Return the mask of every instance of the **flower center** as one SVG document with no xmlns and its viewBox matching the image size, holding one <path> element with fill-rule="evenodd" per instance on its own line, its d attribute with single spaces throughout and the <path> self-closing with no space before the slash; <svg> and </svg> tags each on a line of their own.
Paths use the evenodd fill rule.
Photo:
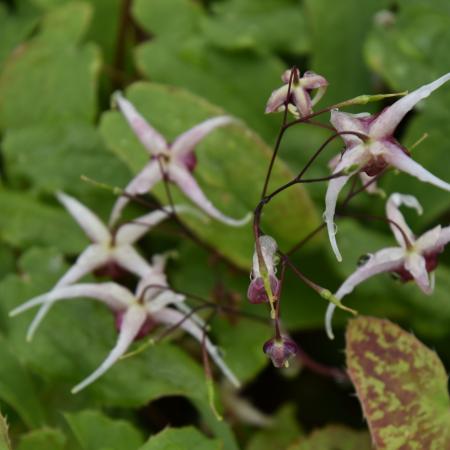
<svg viewBox="0 0 450 450">
<path fill-rule="evenodd" d="M 438 257 L 443 249 L 438 249 L 440 250 L 434 252 L 423 255 L 425 259 L 426 269 L 428 273 L 429 273 L 435 270 L 438 264 Z M 404 267 L 406 266 L 402 266 L 392 272 L 397 275 L 402 282 L 406 282 L 410 281 L 414 279 L 413 275 Z"/>
<path fill-rule="evenodd" d="M 367 175 L 372 177 L 377 175 L 385 169 L 388 165 L 388 163 L 387 163 L 382 155 L 374 155 L 362 169 L 362 171 L 366 173 Z"/>
<path fill-rule="evenodd" d="M 153 330 L 157 324 L 152 318 L 148 316 L 143 324 L 140 329 L 134 340 L 138 340 L 143 338 L 149 334 Z M 124 315 L 126 311 L 119 311 L 115 313 L 115 327 L 118 332 L 120 332 L 123 322 Z"/>
</svg>

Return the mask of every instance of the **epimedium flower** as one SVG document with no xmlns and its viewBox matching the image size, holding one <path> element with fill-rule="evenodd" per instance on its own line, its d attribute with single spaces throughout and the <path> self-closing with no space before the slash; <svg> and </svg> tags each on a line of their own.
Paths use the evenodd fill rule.
<svg viewBox="0 0 450 450">
<path fill-rule="evenodd" d="M 150 155 L 150 160 L 146 165 L 131 181 L 125 188 L 125 192 L 130 196 L 144 194 L 150 191 L 154 185 L 166 177 L 168 181 L 176 184 L 190 200 L 212 218 L 232 226 L 240 226 L 248 222 L 250 215 L 238 220 L 228 217 L 218 210 L 207 198 L 192 174 L 197 164 L 195 148 L 198 143 L 214 130 L 234 122 L 233 118 L 226 116 L 220 116 L 209 119 L 195 126 L 178 136 L 170 145 L 164 137 L 147 122 L 131 103 L 123 97 L 120 93 L 116 93 L 114 98 L 118 106 L 134 133 Z M 111 214 L 110 223 L 114 224 L 120 216 L 123 209 L 130 200 L 125 196 L 121 196 L 117 201 Z"/>
<path fill-rule="evenodd" d="M 450 225 L 443 228 L 439 225 L 416 238 L 398 208 L 403 205 L 413 208 L 421 215 L 422 207 L 414 196 L 395 193 L 389 197 L 386 206 L 386 212 L 390 227 L 399 246 L 382 249 L 371 255 L 346 279 L 336 292 L 335 297 L 339 300 L 353 291 L 355 287 L 367 279 L 380 273 L 386 272 L 395 273 L 404 283 L 413 280 L 424 293 L 428 295 L 432 293 L 434 288 L 434 276 L 433 271 L 438 263 L 438 255 L 443 251 L 445 246 L 450 240 Z M 327 309 L 325 323 L 328 336 L 332 339 L 333 335 L 331 323 L 335 308 L 335 304 L 330 304 Z"/>
<path fill-rule="evenodd" d="M 118 338 L 116 344 L 101 365 L 90 375 L 72 389 L 72 393 L 76 393 L 85 388 L 99 378 L 108 370 L 123 356 L 134 341 L 147 335 L 159 324 L 181 328 L 205 346 L 208 353 L 223 373 L 234 386 L 240 387 L 239 381 L 220 356 L 218 349 L 205 334 L 203 321 L 184 303 L 185 297 L 170 290 L 164 272 L 165 258 L 161 258 L 155 262 L 153 271 L 138 283 L 135 293 L 114 282 L 96 283 L 83 283 L 61 286 L 28 301 L 10 312 L 10 316 L 16 316 L 36 306 L 79 297 L 85 297 L 100 301 L 109 307 L 115 315 L 118 332 Z"/>
<path fill-rule="evenodd" d="M 279 281 L 276 276 L 276 267 L 278 260 L 276 252 L 277 252 L 277 243 L 271 236 L 266 235 L 258 237 L 258 240 L 261 251 L 261 253 L 259 257 L 256 245 L 253 257 L 253 264 L 251 274 L 251 281 L 247 292 L 247 296 L 250 302 L 256 304 L 270 301 L 267 290 L 269 286 L 272 294 L 272 298 L 276 300 L 279 289 Z M 262 264 L 260 264 L 260 256 L 262 258 Z M 265 282 L 265 277 L 268 282 Z"/>
<path fill-rule="evenodd" d="M 139 277 L 144 277 L 153 270 L 152 266 L 141 256 L 133 246 L 142 236 L 169 216 L 174 210 L 170 207 L 165 207 L 151 212 L 119 227 L 115 230 L 107 227 L 91 210 L 74 198 L 59 191 L 56 196 L 80 226 L 92 242 L 79 256 L 74 264 L 61 278 L 56 284 L 55 288 L 74 283 L 85 275 L 94 271 L 101 270 L 111 273 L 117 273 L 124 270 L 134 274 Z M 43 304 L 28 330 L 27 339 L 31 340 L 39 324 L 52 306 L 52 300 Z M 189 207 L 180 205 L 174 207 L 176 212 L 191 211 Z"/>
<path fill-rule="evenodd" d="M 303 117 L 312 113 L 312 107 L 322 98 L 326 91 L 328 84 L 327 80 L 322 76 L 311 71 L 307 71 L 301 76 L 299 69 L 295 68 L 284 71 L 281 78 L 284 83 L 284 85 L 273 92 L 268 100 L 265 111 L 267 113 L 284 111 L 286 102 L 288 102 L 288 110 L 298 117 Z M 292 81 L 290 91 L 289 88 L 289 82 L 291 78 L 292 73 Z M 313 99 L 311 96 L 311 91 L 316 91 Z"/>
<path fill-rule="evenodd" d="M 423 86 L 400 99 L 377 115 L 372 115 L 364 113 L 355 115 L 341 112 L 336 110 L 331 112 L 331 123 L 336 129 L 338 133 L 352 132 L 356 134 L 342 134 L 341 136 L 345 144 L 345 150 L 340 160 L 334 169 L 333 174 L 343 173 L 342 175 L 329 181 L 326 197 L 326 206 L 324 215 L 332 248 L 338 260 L 342 260 L 335 237 L 334 217 L 337 199 L 340 192 L 351 176 L 360 172 L 372 177 L 377 175 L 388 166 L 392 166 L 417 178 L 445 190 L 450 191 L 450 184 L 436 177 L 411 158 L 408 150 L 400 145 L 393 136 L 398 125 L 405 116 L 418 102 L 427 97 L 450 79 L 450 72 L 433 82 Z"/>
<path fill-rule="evenodd" d="M 289 361 L 298 354 L 298 346 L 293 340 L 288 337 L 284 336 L 280 336 L 279 338 L 273 338 L 268 341 L 264 344 L 263 349 L 264 353 L 270 358 L 273 364 L 276 368 L 289 367 Z"/>
</svg>

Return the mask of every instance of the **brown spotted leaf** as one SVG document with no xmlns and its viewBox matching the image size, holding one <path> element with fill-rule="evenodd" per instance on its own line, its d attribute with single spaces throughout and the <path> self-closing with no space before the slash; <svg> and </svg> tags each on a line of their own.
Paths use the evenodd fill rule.
<svg viewBox="0 0 450 450">
<path fill-rule="evenodd" d="M 360 317 L 350 321 L 346 335 L 346 353 L 348 372 L 354 384 L 370 429 L 372 437 L 377 449 L 390 450 L 409 450 L 418 449 L 437 450 L 450 449 L 450 404 L 447 386 L 447 374 L 437 354 L 425 346 L 416 338 L 388 320 L 384 320 L 368 317 Z"/>
</svg>

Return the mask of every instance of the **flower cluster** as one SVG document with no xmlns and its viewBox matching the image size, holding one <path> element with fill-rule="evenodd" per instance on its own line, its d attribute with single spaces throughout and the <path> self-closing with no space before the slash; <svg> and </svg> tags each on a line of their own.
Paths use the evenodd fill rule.
<svg viewBox="0 0 450 450">
<path fill-rule="evenodd" d="M 155 210 L 132 221 L 118 224 L 122 211 L 130 199 L 139 194 L 147 193 L 158 181 L 163 180 L 177 184 L 190 200 L 209 216 L 232 226 L 239 226 L 248 220 L 237 220 L 227 217 L 214 207 L 204 194 L 192 174 L 196 164 L 195 147 L 207 135 L 216 129 L 232 123 L 233 119 L 226 116 L 212 118 L 201 123 L 182 134 L 170 145 L 137 111 L 121 94 L 116 94 L 115 99 L 127 122 L 150 155 L 150 161 L 128 185 L 112 210 L 109 226 L 105 225 L 91 210 L 74 198 L 59 191 L 56 196 L 84 231 L 92 243 L 79 255 L 76 261 L 49 292 L 29 300 L 12 311 L 9 315 L 14 316 L 37 306 L 41 306 L 27 331 L 27 340 L 31 340 L 39 325 L 54 303 L 62 300 L 81 297 L 87 297 L 104 303 L 114 314 L 118 335 L 117 343 L 103 362 L 92 374 L 73 388 L 72 393 L 78 392 L 103 375 L 128 349 L 134 341 L 147 335 L 158 325 L 183 329 L 201 343 L 219 368 L 234 386 L 239 386 L 239 381 L 220 356 L 219 351 L 205 334 L 206 324 L 185 302 L 186 297 L 172 290 L 168 282 L 165 269 L 169 254 L 154 255 L 150 264 L 136 249 L 133 245 L 162 221 L 175 214 L 193 213 L 205 217 L 198 210 L 186 205 L 170 205 Z M 117 280 L 124 271 L 136 276 L 138 280 L 135 293 L 114 281 L 98 283 L 84 283 L 79 281 L 89 273 L 108 275 Z"/>
<path fill-rule="evenodd" d="M 350 178 L 357 175 L 361 179 L 363 186 L 357 193 L 381 194 L 384 199 L 385 193 L 377 185 L 378 178 L 391 167 L 450 192 L 450 184 L 436 177 L 412 158 L 410 151 L 399 143 L 394 136 L 395 131 L 404 117 L 420 102 L 450 79 L 450 72 L 406 95 L 400 94 L 369 96 L 364 95 L 326 108 L 315 114 L 312 107 L 322 98 L 328 84 L 326 78 L 312 72 L 305 72 L 302 77 L 296 67 L 282 74 L 284 85 L 273 92 L 267 102 L 266 113 L 285 111 L 283 121 L 266 178 L 263 193 L 254 215 L 255 248 L 251 278 L 247 296 L 251 303 L 270 303 L 275 326 L 275 337 L 265 344 L 264 351 L 272 360 L 276 367 L 283 367 L 297 351 L 296 343 L 280 331 L 279 303 L 284 276 L 277 278 L 276 271 L 279 255 L 283 255 L 283 270 L 287 263 L 299 278 L 330 302 L 326 314 L 326 332 L 332 338 L 331 320 L 336 307 L 346 308 L 341 303 L 342 298 L 368 278 L 383 272 L 395 273 L 404 283 L 413 280 L 426 295 L 433 291 L 434 281 L 433 271 L 438 264 L 438 256 L 450 240 L 450 227 L 436 227 L 416 238 L 408 226 L 399 208 L 403 205 L 416 209 L 421 215 L 422 209 L 417 199 L 413 196 L 394 193 L 387 199 L 386 210 L 387 220 L 399 246 L 382 249 L 369 257 L 347 278 L 334 295 L 310 280 L 292 264 L 287 256 L 279 251 L 276 241 L 261 230 L 260 220 L 263 207 L 279 193 L 297 183 L 329 180 L 325 198 L 324 219 L 332 249 L 338 261 L 342 260 L 335 236 L 336 228 L 334 221 L 339 194 Z M 282 137 L 291 125 L 303 123 L 314 124 L 310 119 L 327 111 L 331 113 L 330 125 L 316 124 L 335 132 L 314 155 L 297 177 L 269 194 L 266 192 L 274 160 L 277 155 Z M 343 138 L 344 150 L 332 158 L 329 164 L 331 176 L 317 180 L 303 180 L 304 174 L 327 144 L 337 137 Z M 377 114 L 351 114 L 340 111 L 342 107 L 374 101 L 393 95 L 401 95 L 400 99 Z M 287 121 L 288 111 L 296 118 L 291 122 Z M 345 203 L 354 196 L 353 187 Z M 288 254 L 302 246 L 297 244 Z"/>
</svg>

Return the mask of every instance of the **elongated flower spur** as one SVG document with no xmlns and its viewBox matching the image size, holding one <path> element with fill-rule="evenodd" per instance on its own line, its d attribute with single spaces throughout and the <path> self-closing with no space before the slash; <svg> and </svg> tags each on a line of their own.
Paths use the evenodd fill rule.
<svg viewBox="0 0 450 450">
<path fill-rule="evenodd" d="M 85 275 L 94 271 L 103 269 L 109 273 L 117 273 L 123 270 L 130 272 L 141 278 L 146 276 L 154 269 L 137 251 L 132 245 L 151 229 L 170 216 L 173 208 L 167 207 L 152 212 L 138 218 L 131 222 L 121 225 L 118 229 L 113 231 L 103 224 L 95 214 L 79 201 L 61 192 L 57 194 L 59 200 L 78 223 L 92 242 L 79 256 L 74 264 L 57 283 L 55 288 L 74 283 Z M 43 304 L 30 326 L 27 335 L 27 339 L 31 340 L 39 324 L 52 306 L 52 300 Z M 192 209 L 186 206 L 175 206 L 175 212 L 179 213 Z"/>
<path fill-rule="evenodd" d="M 201 318 L 194 314 L 184 302 L 185 297 L 172 291 L 168 288 L 166 278 L 163 271 L 165 259 L 160 257 L 154 264 L 156 269 L 138 284 L 135 294 L 123 287 L 113 282 L 99 283 L 83 283 L 58 287 L 43 295 L 33 298 L 12 311 L 10 315 L 15 316 L 31 308 L 51 302 L 80 297 L 88 297 L 104 303 L 112 310 L 116 318 L 116 323 L 119 334 L 116 344 L 102 364 L 89 376 L 72 389 L 72 393 L 77 393 L 99 378 L 123 356 L 134 340 L 144 337 L 160 323 L 171 327 L 178 326 L 206 346 L 206 350 L 223 373 L 237 388 L 240 384 L 238 380 L 222 359 L 218 350 L 204 334 L 204 324 Z"/>
<path fill-rule="evenodd" d="M 248 222 L 250 215 L 240 220 L 233 219 L 228 217 L 215 208 L 213 204 L 209 201 L 192 175 L 197 163 L 195 152 L 196 145 L 210 133 L 217 128 L 233 123 L 233 118 L 226 116 L 221 116 L 209 119 L 197 125 L 178 136 L 171 144 L 142 117 L 132 104 L 118 92 L 114 98 L 125 118 L 136 135 L 151 157 L 150 161 L 134 179 L 125 187 L 125 192 L 130 196 L 148 193 L 158 181 L 166 177 L 168 181 L 175 183 L 184 193 L 187 197 L 208 215 L 215 219 L 232 226 L 240 226 Z M 128 197 L 122 196 L 117 201 L 113 209 L 110 220 L 110 224 L 114 224 L 120 216 L 123 209 L 129 201 Z"/>
<path fill-rule="evenodd" d="M 438 263 L 438 255 L 443 251 L 445 246 L 450 240 L 450 225 L 443 228 L 439 225 L 416 238 L 406 222 L 398 207 L 404 205 L 416 209 L 418 213 L 422 214 L 422 207 L 414 196 L 393 193 L 387 202 L 386 211 L 391 229 L 399 245 L 398 247 L 391 247 L 380 250 L 372 255 L 351 275 L 346 279 L 336 292 L 335 297 L 340 300 L 346 295 L 352 292 L 355 287 L 369 278 L 383 272 L 389 272 L 397 274 L 403 282 L 413 280 L 424 293 L 428 295 L 432 293 L 434 288 L 434 276 L 433 271 Z M 332 339 L 333 335 L 331 323 L 335 308 L 335 304 L 330 304 L 327 309 L 325 322 L 328 336 Z"/>
<path fill-rule="evenodd" d="M 340 192 L 351 176 L 361 171 L 370 176 L 375 176 L 387 167 L 392 166 L 417 178 L 445 190 L 450 191 L 450 184 L 436 177 L 412 159 L 408 151 L 397 142 L 393 136 L 396 128 L 409 111 L 413 109 L 418 102 L 427 97 L 450 79 L 450 72 L 431 83 L 423 86 L 407 95 L 385 109 L 379 115 L 361 114 L 355 115 L 332 110 L 331 117 L 331 122 L 338 132 L 353 132 L 357 134 L 342 134 L 345 145 L 345 150 L 340 161 L 335 167 L 333 174 L 343 173 L 343 175 L 329 181 L 326 197 L 325 219 L 332 248 L 338 260 L 342 260 L 337 244 L 335 236 L 334 218 L 337 199 Z"/>
<path fill-rule="evenodd" d="M 286 102 L 287 102 L 289 111 L 298 117 L 303 117 L 312 113 L 312 107 L 322 98 L 326 91 L 328 84 L 327 80 L 323 77 L 311 71 L 306 71 L 301 77 L 299 69 L 295 68 L 284 72 L 281 78 L 285 84 L 281 87 L 275 90 L 271 95 L 266 106 L 265 113 L 284 111 Z M 311 92 L 315 90 L 315 96 L 311 99 Z M 289 91 L 289 83 L 292 75 L 292 83 Z"/>
</svg>

